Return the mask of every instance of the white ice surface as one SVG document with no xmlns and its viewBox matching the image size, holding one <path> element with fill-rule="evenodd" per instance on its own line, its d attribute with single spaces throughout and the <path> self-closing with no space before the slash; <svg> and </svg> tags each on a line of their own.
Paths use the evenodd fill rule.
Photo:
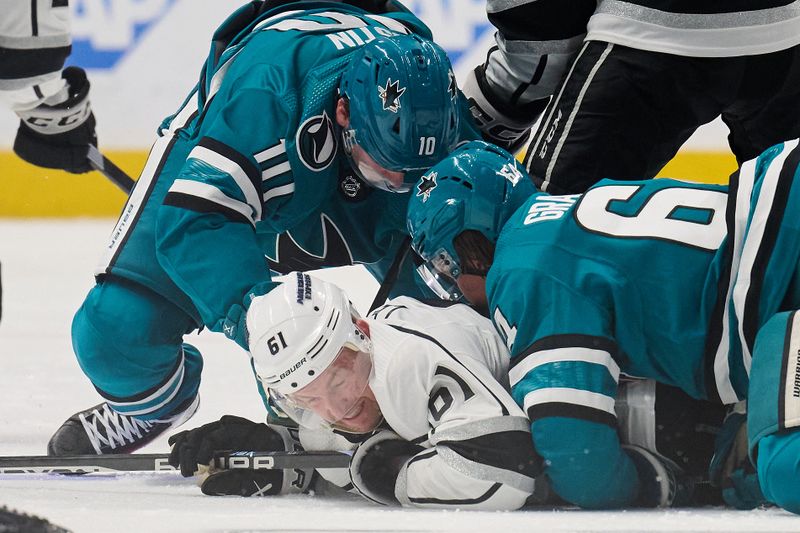
<svg viewBox="0 0 800 533">
<path fill-rule="evenodd" d="M 192 482 L 172 473 L 65 477 L 56 475 L 0 475 L 0 503 L 37 514 L 76 532 L 88 532 L 335 531 L 370 532 L 466 531 L 484 533 L 572 531 L 576 532 L 703 531 L 726 532 L 800 532 L 800 518 L 776 509 L 741 512 L 718 509 L 659 511 L 593 512 L 570 510 L 540 510 L 502 513 L 401 510 L 381 508 L 361 500 L 303 496 L 262 499 L 204 497 Z M 3 316 L 0 325 L 0 455 L 44 455 L 48 438 L 67 416 L 101 401 L 79 369 L 71 349 L 69 330 L 72 315 L 93 283 L 92 270 L 114 221 L 14 221 L 0 219 L 0 256 L 3 284 Z M 230 413 L 257 419 L 263 414 L 243 352 L 219 335 L 204 333 L 191 340 L 205 355 L 200 411 L 185 427 L 193 427 Z M 350 268 L 324 274 L 341 282 L 362 310 L 367 307 L 377 286 L 362 270 Z M 167 452 L 166 438 L 158 439 L 142 452 Z"/>
</svg>

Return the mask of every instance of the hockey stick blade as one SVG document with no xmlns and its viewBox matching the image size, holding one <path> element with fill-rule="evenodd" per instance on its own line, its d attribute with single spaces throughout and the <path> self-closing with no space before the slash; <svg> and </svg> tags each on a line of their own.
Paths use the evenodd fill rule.
<svg viewBox="0 0 800 533">
<path fill-rule="evenodd" d="M 115 472 L 156 471 L 172 471 L 176 470 L 168 463 L 169 454 L 110 454 L 105 455 L 45 456 L 0 456 L 0 474 L 36 474 L 47 473 L 68 474 Z M 220 453 L 214 458 L 217 468 L 232 469 L 236 468 L 251 469 L 340 468 L 349 467 L 350 453 L 331 451 L 307 452 L 256 452 L 238 451 Z"/>
<path fill-rule="evenodd" d="M 99 152 L 96 146 L 90 144 L 88 147 L 87 158 L 93 168 L 100 172 L 128 195 L 131 191 L 135 182 L 130 176 Z"/>
</svg>

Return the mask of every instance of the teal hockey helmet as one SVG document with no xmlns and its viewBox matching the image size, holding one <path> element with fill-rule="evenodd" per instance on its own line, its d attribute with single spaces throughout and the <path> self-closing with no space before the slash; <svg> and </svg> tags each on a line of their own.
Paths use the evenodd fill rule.
<svg viewBox="0 0 800 533">
<path fill-rule="evenodd" d="M 354 168 L 368 183 L 382 189 L 397 192 L 407 192 L 422 173 L 446 156 L 456 145 L 459 139 L 459 103 L 457 86 L 450 62 L 444 50 L 430 40 L 414 34 L 376 38 L 358 50 L 343 73 L 340 84 L 340 93 L 349 100 L 350 123 L 343 133 L 345 152 L 350 156 Z M 352 155 L 356 145 L 384 169 L 397 173 L 403 173 L 402 183 L 392 181 L 359 164 Z"/>
<path fill-rule="evenodd" d="M 503 226 L 511 216 L 536 190 L 531 180 L 514 156 L 500 147 L 481 141 L 473 141 L 463 145 L 427 172 L 416 185 L 408 206 L 408 229 L 412 239 L 412 246 L 423 261 L 417 270 L 425 282 L 439 297 L 449 300 L 459 300 L 461 295 L 456 282 L 463 269 L 454 245 L 455 238 L 465 230 L 480 231 L 490 242 L 495 243 Z"/>
</svg>

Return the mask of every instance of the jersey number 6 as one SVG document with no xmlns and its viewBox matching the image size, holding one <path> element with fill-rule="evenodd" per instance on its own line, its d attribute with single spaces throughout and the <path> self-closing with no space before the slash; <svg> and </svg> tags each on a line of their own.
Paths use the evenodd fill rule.
<svg viewBox="0 0 800 533">
<path fill-rule="evenodd" d="M 684 187 L 661 188 L 649 193 L 648 197 L 643 199 L 637 198 L 637 193 L 645 187 L 641 185 L 602 185 L 588 191 L 582 197 L 575 211 L 576 220 L 585 230 L 619 238 L 651 238 L 671 241 L 690 246 L 708 250 L 717 250 L 726 236 L 725 210 L 728 196 L 724 191 Z M 634 200 L 639 207 L 634 212 L 630 205 Z"/>
</svg>

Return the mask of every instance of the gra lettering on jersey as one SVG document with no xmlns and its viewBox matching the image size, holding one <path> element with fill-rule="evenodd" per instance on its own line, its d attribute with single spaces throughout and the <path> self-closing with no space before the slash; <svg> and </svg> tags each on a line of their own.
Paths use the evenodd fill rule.
<svg viewBox="0 0 800 533">
<path fill-rule="evenodd" d="M 573 206 L 581 195 L 575 194 L 576 195 L 554 196 L 543 196 L 535 200 L 529 209 L 526 217 L 524 221 L 524 225 L 528 225 L 549 220 L 555 220 L 560 218 Z"/>
</svg>

